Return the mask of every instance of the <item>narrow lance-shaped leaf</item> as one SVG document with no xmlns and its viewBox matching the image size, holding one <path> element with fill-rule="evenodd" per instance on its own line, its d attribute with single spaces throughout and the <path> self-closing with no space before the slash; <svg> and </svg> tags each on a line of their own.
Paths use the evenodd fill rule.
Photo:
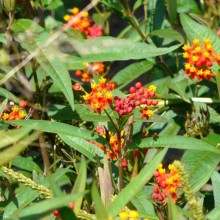
<svg viewBox="0 0 220 220">
<path fill-rule="evenodd" d="M 69 202 L 73 201 L 79 197 L 82 196 L 83 193 L 78 193 L 73 195 L 74 194 L 66 195 L 62 196 L 36 203 L 20 211 L 18 216 L 20 220 L 26 220 L 41 219 L 39 218 L 51 212 L 55 209 L 61 208 L 68 205 Z"/>
<path fill-rule="evenodd" d="M 2 115 L 7 104 L 8 100 L 9 99 L 5 99 L 0 105 L 0 117 Z"/>
<path fill-rule="evenodd" d="M 148 217 L 148 215 L 150 219 L 150 216 L 155 216 L 155 212 L 154 207 L 151 201 L 147 198 L 146 193 L 144 190 L 141 190 L 140 192 L 135 195 L 134 196 L 131 201 L 133 205 L 137 208 L 137 210 L 141 216 Z"/>
<path fill-rule="evenodd" d="M 87 40 L 73 40 L 72 42 L 68 42 L 73 49 L 73 52 L 78 54 L 80 56 L 73 56 L 73 62 L 92 62 L 105 61 L 124 60 L 135 59 L 133 60 L 140 59 L 144 59 L 161 55 L 166 54 L 175 50 L 182 45 L 178 44 L 170 47 L 164 48 L 158 48 L 154 46 L 144 43 L 138 42 L 134 42 L 130 40 L 124 39 L 119 39 L 111 37 L 100 37 Z"/>
<path fill-rule="evenodd" d="M 89 158 L 92 161 L 96 162 L 96 156 L 103 158 L 104 154 L 103 150 L 102 150 L 97 146 L 96 145 L 89 142 L 88 141 L 81 138 L 64 135 L 61 135 L 60 133 L 59 137 L 68 145 L 84 155 L 85 156 Z"/>
<path fill-rule="evenodd" d="M 199 151 L 204 151 L 211 152 L 215 153 L 219 155 L 220 154 L 220 150 L 205 142 L 201 140 L 196 139 L 191 137 L 178 136 L 174 136 L 169 135 L 165 136 L 162 136 L 154 138 L 145 138 L 141 140 L 137 140 L 130 148 L 145 148 L 160 147 L 164 148 L 166 147 L 178 149 L 185 149 Z"/>
<path fill-rule="evenodd" d="M 33 160 L 26 158 L 28 157 L 16 156 L 17 157 L 13 158 L 12 165 L 19 168 L 24 170 L 31 171 L 31 172 L 35 170 L 36 171 L 40 173 L 42 173 L 42 171 L 40 167 L 39 167 L 37 163 L 36 164 Z"/>
<path fill-rule="evenodd" d="M 219 204 L 220 206 L 220 196 L 219 198 L 220 192 L 220 174 L 216 171 L 214 171 L 211 177 L 213 189 L 214 198 L 215 206 L 216 208 Z"/>
<path fill-rule="evenodd" d="M 212 220 L 219 220 L 220 218 L 220 205 L 218 205 L 218 206 L 214 208 L 211 212 L 206 215 L 206 218 Z"/>
<path fill-rule="evenodd" d="M 145 60 L 145 61 L 140 62 L 131 64 L 117 73 L 112 79 L 112 81 L 116 83 L 118 89 L 121 88 L 125 87 L 128 84 L 140 76 L 148 71 L 153 68 L 153 63 Z"/>
<path fill-rule="evenodd" d="M 3 88 L 0 88 L 0 96 L 2 96 L 12 101 L 18 102 L 19 100 L 17 97 L 7 90 Z"/>
<path fill-rule="evenodd" d="M 182 158 L 182 162 L 185 164 L 186 170 L 190 178 L 189 179 L 192 188 L 194 192 L 198 191 L 210 178 L 212 175 L 216 167 L 220 160 L 219 154 L 211 152 L 203 151 L 186 151 Z"/>
<path fill-rule="evenodd" d="M 1 141 L 0 144 L 0 148 L 3 148 L 7 146 L 15 143 L 26 136 L 27 135 L 28 135 L 32 128 L 19 128 L 12 130 L 8 130 L 0 131 L 0 137 Z"/>
<path fill-rule="evenodd" d="M 170 21 L 171 23 L 175 23 L 176 22 L 177 10 L 177 1 L 175 0 L 167 0 L 168 13 L 169 15 Z"/>
<path fill-rule="evenodd" d="M 102 137 L 97 134 L 87 130 L 81 129 L 80 129 L 77 127 L 70 125 L 64 123 L 51 121 L 41 120 L 33 120 L 29 119 L 31 120 L 19 120 L 21 121 L 16 120 L 6 121 L 6 123 L 18 125 L 26 127 L 34 128 L 33 129 L 51 133 L 70 136 L 77 137 L 88 140 L 96 140 L 96 141 L 105 145 L 108 145 L 108 142 Z"/>
<path fill-rule="evenodd" d="M 78 174 L 71 193 L 74 194 L 78 193 L 79 192 L 83 192 L 85 191 L 86 183 L 87 171 L 86 162 L 84 156 L 82 156 L 81 159 L 80 167 L 79 168 L 79 172 Z M 74 202 L 74 211 L 76 214 L 77 215 L 81 207 L 83 199 L 83 195 L 76 200 Z"/>
<path fill-rule="evenodd" d="M 184 39 L 182 35 L 180 35 L 177 31 L 170 29 L 158 29 L 160 30 L 155 30 L 149 33 L 149 35 L 156 36 L 163 38 L 166 38 L 175 40 L 181 43 L 184 43 Z"/>
<path fill-rule="evenodd" d="M 38 138 L 39 132 L 36 132 L 24 139 L 19 141 L 19 142 L 12 147 L 7 148 L 7 149 L 2 151 L 0 154 L 0 158 L 1 158 L 0 162 L 0 166 L 4 165 L 10 161 L 21 152 L 31 143 Z"/>
</svg>

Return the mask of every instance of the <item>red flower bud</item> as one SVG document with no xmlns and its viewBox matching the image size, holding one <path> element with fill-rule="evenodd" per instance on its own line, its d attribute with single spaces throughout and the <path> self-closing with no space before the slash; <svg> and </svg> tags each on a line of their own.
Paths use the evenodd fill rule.
<svg viewBox="0 0 220 220">
<path fill-rule="evenodd" d="M 73 85 L 72 88 L 77 91 L 80 90 L 82 90 L 82 88 L 80 84 L 77 83 Z"/>
<path fill-rule="evenodd" d="M 53 211 L 53 215 L 57 217 L 58 215 L 59 217 L 59 209 L 58 211 L 57 209 Z"/>
<path fill-rule="evenodd" d="M 129 92 L 132 94 L 136 92 L 136 91 L 135 87 L 130 87 Z"/>
<path fill-rule="evenodd" d="M 69 203 L 69 207 L 72 209 L 74 209 L 74 202 L 70 201 Z"/>
<path fill-rule="evenodd" d="M 122 167 L 125 168 L 127 167 L 127 163 L 126 158 L 123 158 L 122 161 Z"/>
<path fill-rule="evenodd" d="M 141 82 L 137 82 L 135 85 L 136 88 L 139 89 L 143 86 L 142 85 Z"/>
<path fill-rule="evenodd" d="M 27 102 L 23 100 L 22 99 L 19 103 L 20 108 L 24 109 L 26 107 L 27 103 Z"/>
</svg>

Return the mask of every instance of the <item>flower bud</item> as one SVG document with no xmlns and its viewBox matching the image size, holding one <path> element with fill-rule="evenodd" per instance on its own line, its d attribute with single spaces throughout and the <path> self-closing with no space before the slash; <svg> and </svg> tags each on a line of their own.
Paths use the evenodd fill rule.
<svg viewBox="0 0 220 220">
<path fill-rule="evenodd" d="M 14 11 L 16 2 L 15 0 L 4 0 L 4 4 L 3 2 L 4 6 L 4 7 L 7 12 L 11 12 Z"/>
</svg>

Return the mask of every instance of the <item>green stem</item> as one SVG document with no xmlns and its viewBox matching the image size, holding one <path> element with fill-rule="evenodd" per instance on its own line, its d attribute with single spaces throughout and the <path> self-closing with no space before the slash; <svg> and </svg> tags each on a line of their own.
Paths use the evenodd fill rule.
<svg viewBox="0 0 220 220">
<path fill-rule="evenodd" d="M 220 99 L 220 72 L 219 70 L 216 74 L 217 90 L 218 88 L 219 101 Z"/>
<path fill-rule="evenodd" d="M 147 12 L 147 0 L 144 0 L 143 4 L 144 6 L 144 24 L 145 22 L 144 29 L 144 33 L 146 37 L 147 34 L 147 15 L 148 17 Z"/>
<path fill-rule="evenodd" d="M 124 186 L 123 181 L 123 173 L 122 160 L 122 156 L 121 141 L 121 132 L 119 132 L 117 133 L 118 141 L 118 163 L 119 179 L 119 191 L 123 191 L 122 190 Z"/>
<path fill-rule="evenodd" d="M 104 111 L 111 122 L 115 129 L 116 133 L 118 133 L 119 132 L 119 128 L 118 127 L 113 120 L 106 110 L 104 110 Z"/>
<path fill-rule="evenodd" d="M 126 8 L 128 12 L 128 14 L 133 15 L 128 2 L 127 0 L 124 0 Z"/>
</svg>

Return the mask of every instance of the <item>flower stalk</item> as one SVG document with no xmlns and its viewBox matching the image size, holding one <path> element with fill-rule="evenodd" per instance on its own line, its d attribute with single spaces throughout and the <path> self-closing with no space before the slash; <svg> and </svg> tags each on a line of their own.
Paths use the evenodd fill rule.
<svg viewBox="0 0 220 220">
<path fill-rule="evenodd" d="M 11 169 L 4 167 L 2 167 L 4 174 L 8 175 L 16 181 L 30 187 L 35 190 L 39 192 L 38 193 L 48 199 L 52 198 L 52 192 L 46 187 L 42 185 L 36 183 L 29 178 L 28 178 L 22 174 L 16 172 Z"/>
<path fill-rule="evenodd" d="M 181 163 L 180 161 L 174 161 L 173 165 L 177 168 L 181 177 L 181 182 L 185 195 L 186 199 L 188 202 L 190 209 L 192 213 L 192 216 L 194 220 L 205 220 L 205 217 L 203 213 L 202 208 L 199 203 L 196 199 L 195 197 L 192 189 L 189 182 L 189 178 L 184 167 Z"/>
</svg>

